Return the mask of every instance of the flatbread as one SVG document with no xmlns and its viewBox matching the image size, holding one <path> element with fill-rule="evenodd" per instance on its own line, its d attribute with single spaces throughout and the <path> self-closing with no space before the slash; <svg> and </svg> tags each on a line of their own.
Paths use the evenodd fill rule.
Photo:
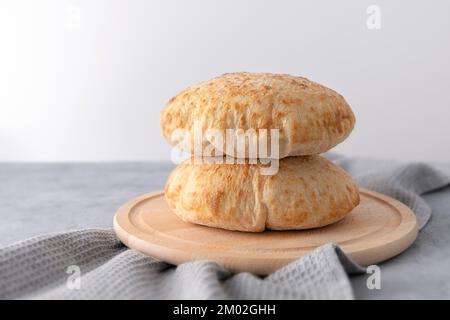
<svg viewBox="0 0 450 320">
<path fill-rule="evenodd" d="M 243 73 L 229 73 L 191 87 L 183 91 L 169 100 L 165 107 L 161 112 L 160 123 L 162 133 L 169 142 L 196 156 L 203 156 L 206 146 L 213 145 L 214 149 L 234 157 L 250 158 L 249 145 L 255 146 L 256 142 L 250 139 L 246 140 L 246 149 L 243 156 L 238 155 L 236 142 L 227 149 L 225 140 L 221 141 L 204 134 L 209 130 L 219 130 L 226 139 L 225 129 L 240 130 L 246 132 L 250 129 L 256 130 L 257 134 L 266 129 L 269 136 L 267 140 L 268 150 L 267 155 L 260 158 L 282 158 L 290 156 L 321 154 L 344 140 L 351 132 L 355 123 L 355 117 L 350 107 L 341 95 L 326 87 L 302 77 L 265 73 Z M 270 146 L 272 141 L 269 134 L 271 129 L 275 129 L 279 132 L 277 156 Z M 194 150 L 194 127 L 203 134 L 199 149 Z M 218 155 L 214 153 L 205 156 Z"/>
<path fill-rule="evenodd" d="M 277 230 L 290 230 L 316 228 L 330 224 L 343 218 L 355 207 L 359 204 L 359 194 L 357 186 L 346 172 L 325 158 L 317 155 L 313 156 L 290 157 L 280 160 L 278 173 L 274 175 L 261 175 L 261 164 L 213 164 L 209 163 L 195 164 L 191 158 L 176 167 L 171 174 L 165 186 L 165 197 L 170 208 L 184 221 L 224 229 L 255 232 L 260 232 L 266 229 Z"/>
</svg>

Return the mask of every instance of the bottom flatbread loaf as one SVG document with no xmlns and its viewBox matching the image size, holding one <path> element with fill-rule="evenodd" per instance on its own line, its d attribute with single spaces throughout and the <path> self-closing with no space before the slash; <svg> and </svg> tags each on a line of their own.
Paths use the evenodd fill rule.
<svg viewBox="0 0 450 320">
<path fill-rule="evenodd" d="M 262 175 L 260 168 L 261 164 L 221 164 L 207 163 L 199 164 L 189 159 L 175 168 L 171 174 L 165 186 L 165 197 L 171 209 L 184 221 L 224 229 L 254 232 L 260 232 L 266 229 L 277 230 L 291 230 L 321 227 L 335 222 L 343 218 L 359 204 L 359 194 L 357 186 L 345 171 L 323 157 L 316 156 L 289 157 L 279 160 L 279 171 L 274 175 Z"/>
</svg>

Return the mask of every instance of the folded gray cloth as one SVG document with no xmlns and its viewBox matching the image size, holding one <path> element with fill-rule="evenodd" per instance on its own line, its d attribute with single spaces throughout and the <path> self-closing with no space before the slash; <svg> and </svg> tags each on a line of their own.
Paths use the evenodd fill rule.
<svg viewBox="0 0 450 320">
<path fill-rule="evenodd" d="M 357 158 L 348 158 L 332 153 L 327 153 L 326 157 L 345 169 L 357 181 L 359 186 L 385 194 L 397 199 L 407 205 L 413 210 L 417 217 L 420 230 L 424 227 L 428 221 L 431 215 L 431 209 L 419 195 L 438 189 L 450 184 L 450 177 L 431 165 L 420 163 L 403 164 L 388 160 Z"/>
<path fill-rule="evenodd" d="M 329 244 L 316 249 L 311 254 L 296 261 L 265 277 L 259 277 L 248 273 L 232 274 L 214 262 L 200 261 L 188 263 L 175 267 L 124 247 L 117 239 L 111 230 L 91 229 L 37 237 L 0 248 L 0 298 L 39 299 L 208 299 L 353 299 L 353 293 L 347 274 L 362 272 L 365 270 L 354 263 L 335 245 Z M 428 165 L 420 164 L 412 164 L 406 165 L 384 161 L 373 161 L 344 158 L 333 154 L 326 155 L 352 174 L 361 186 L 387 194 L 400 200 L 413 209 L 419 218 L 420 228 L 424 227 L 432 211 L 419 195 L 450 184 L 450 178 L 438 170 Z"/>
</svg>

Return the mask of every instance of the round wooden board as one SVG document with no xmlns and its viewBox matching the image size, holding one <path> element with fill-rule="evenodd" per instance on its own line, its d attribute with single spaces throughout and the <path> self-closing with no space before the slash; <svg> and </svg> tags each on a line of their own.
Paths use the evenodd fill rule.
<svg viewBox="0 0 450 320">
<path fill-rule="evenodd" d="M 267 231 L 260 233 L 250 233 L 212 228 L 183 222 L 169 209 L 162 192 L 145 194 L 126 203 L 117 212 L 114 219 L 114 229 L 121 241 L 129 247 L 156 258 L 176 265 L 193 260 L 212 260 L 235 272 L 247 271 L 257 274 L 268 274 L 311 251 L 317 247 L 327 243 L 336 243 L 354 260 L 364 266 L 375 264 L 399 254 L 410 246 L 416 238 L 418 230 L 416 217 L 408 207 L 396 200 L 372 191 L 361 189 L 361 203 L 344 219 L 331 225 L 320 228 L 300 231 Z"/>
</svg>

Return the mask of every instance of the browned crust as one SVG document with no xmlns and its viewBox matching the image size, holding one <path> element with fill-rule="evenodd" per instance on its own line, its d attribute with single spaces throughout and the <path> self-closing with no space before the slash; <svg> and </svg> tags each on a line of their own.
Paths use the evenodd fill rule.
<svg viewBox="0 0 450 320">
<path fill-rule="evenodd" d="M 161 112 L 160 124 L 163 135 L 172 145 L 181 142 L 171 136 L 175 129 L 183 129 L 192 134 L 195 120 L 202 130 L 213 129 L 280 129 L 280 158 L 288 156 L 318 154 L 328 150 L 344 140 L 351 132 L 355 123 L 355 118 L 351 109 L 342 96 L 333 90 L 302 77 L 267 73 L 229 73 L 191 87 L 183 91 L 168 101 L 165 107 Z"/>
<path fill-rule="evenodd" d="M 289 157 L 281 160 L 278 174 L 271 176 L 260 175 L 260 165 L 242 164 L 194 164 L 187 162 L 180 164 L 171 174 L 165 187 L 165 196 L 170 207 L 180 218 L 186 221 L 209 226 L 233 230 L 259 232 L 266 229 L 279 230 L 305 229 L 323 226 L 340 220 L 359 204 L 359 194 L 357 186 L 346 172 L 323 157 L 317 156 L 307 156 L 305 157 Z"/>
</svg>

